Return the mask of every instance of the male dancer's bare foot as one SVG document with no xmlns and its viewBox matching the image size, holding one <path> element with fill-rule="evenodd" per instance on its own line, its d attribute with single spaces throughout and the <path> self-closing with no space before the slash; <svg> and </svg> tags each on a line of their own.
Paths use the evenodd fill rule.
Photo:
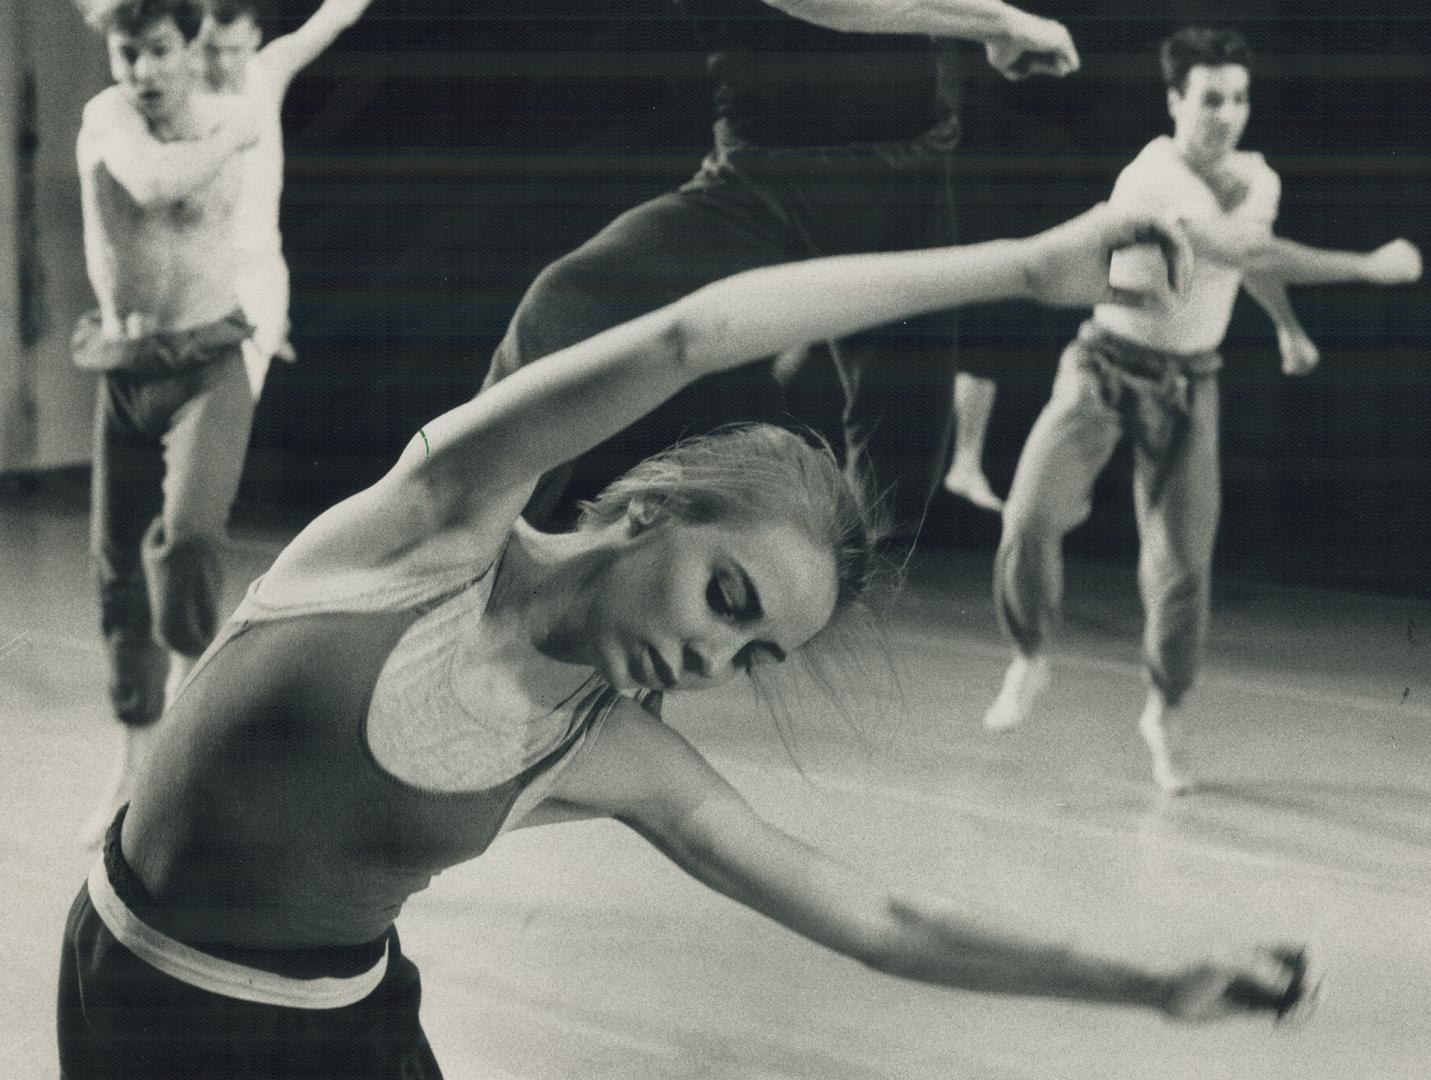
<svg viewBox="0 0 1431 1080">
<path fill-rule="evenodd" d="M 1151 690 L 1138 723 L 1138 728 L 1151 754 L 1154 780 L 1161 791 L 1170 795 L 1180 795 L 1190 793 L 1195 785 L 1190 773 L 1184 764 L 1176 736 L 1176 711 L 1168 706 L 1159 693 Z"/>
<path fill-rule="evenodd" d="M 1041 655 L 1027 656 L 1019 654 L 1007 669 L 1001 691 L 986 713 L 983 720 L 984 727 L 990 731 L 1009 731 L 1027 720 L 1038 698 L 1051 681 L 1049 661 Z"/>
<path fill-rule="evenodd" d="M 956 460 L 944 478 L 943 487 L 952 495 L 966 499 L 977 507 L 997 513 L 1002 512 L 1004 501 L 994 493 L 982 471 L 976 466 L 965 466 Z"/>
</svg>

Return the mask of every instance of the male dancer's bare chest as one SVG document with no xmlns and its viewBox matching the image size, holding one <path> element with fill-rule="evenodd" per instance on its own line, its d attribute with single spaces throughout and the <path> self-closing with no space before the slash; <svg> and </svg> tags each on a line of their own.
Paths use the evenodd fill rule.
<svg viewBox="0 0 1431 1080">
<path fill-rule="evenodd" d="M 95 187 L 99 209 L 117 246 L 122 246 L 127 242 L 139 248 L 157 240 L 167 244 L 192 245 L 198 249 L 220 237 L 227 243 L 243 181 L 241 158 L 235 158 L 234 162 L 220 171 L 213 177 L 182 196 L 152 204 L 141 204 L 113 178 L 103 166 L 98 167 Z"/>
<path fill-rule="evenodd" d="M 110 265 L 113 296 L 100 298 L 119 309 L 149 313 L 166 330 L 219 318 L 236 304 L 232 283 L 234 268 L 234 208 L 241 181 L 235 170 L 228 170 L 180 198 L 142 207 L 101 166 L 95 185 L 96 201 L 102 223 L 101 256 Z"/>
</svg>

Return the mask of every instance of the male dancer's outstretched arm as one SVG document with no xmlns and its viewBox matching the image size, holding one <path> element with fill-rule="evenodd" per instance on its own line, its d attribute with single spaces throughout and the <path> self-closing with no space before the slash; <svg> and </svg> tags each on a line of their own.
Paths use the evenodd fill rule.
<svg viewBox="0 0 1431 1080">
<path fill-rule="evenodd" d="M 1241 151 L 1205 171 L 1203 178 L 1215 195 L 1224 214 L 1183 216 L 1200 257 L 1233 265 L 1244 271 L 1243 288 L 1268 313 L 1276 329 L 1283 370 L 1288 375 L 1306 374 L 1319 363 L 1319 350 L 1301 325 L 1285 288 L 1291 279 L 1304 284 L 1352 281 L 1392 284 L 1413 280 L 1420 275 L 1420 257 L 1415 248 L 1404 240 L 1393 241 L 1368 254 L 1315 248 L 1280 238 L 1273 232 L 1281 191 L 1280 178 L 1266 164 L 1261 154 Z M 1166 196 L 1159 190 L 1135 179 L 1132 198 L 1160 206 Z"/>
<path fill-rule="evenodd" d="M 1325 284 L 1356 282 L 1387 285 L 1408 283 L 1419 279 L 1423 268 L 1419 250 L 1405 238 L 1394 239 L 1369 252 L 1318 248 L 1280 237 L 1255 225 L 1219 217 L 1190 216 L 1181 219 L 1191 239 L 1197 256 L 1236 267 L 1251 276 L 1277 279 L 1285 284 Z"/>
<path fill-rule="evenodd" d="M 1280 237 L 1259 223 L 1211 216 L 1182 218 L 1198 257 L 1234 266 L 1244 271 L 1243 287 L 1271 318 L 1276 329 L 1284 374 L 1305 375 L 1317 365 L 1321 354 L 1299 321 L 1286 290 L 1287 284 L 1328 284 L 1350 282 L 1391 285 L 1418 281 L 1422 272 L 1421 252 L 1406 239 L 1397 238 L 1369 252 L 1317 248 Z"/>
</svg>

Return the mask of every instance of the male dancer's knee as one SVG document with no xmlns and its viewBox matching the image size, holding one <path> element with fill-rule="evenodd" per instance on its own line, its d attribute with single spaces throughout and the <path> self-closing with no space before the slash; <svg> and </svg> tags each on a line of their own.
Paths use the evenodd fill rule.
<svg viewBox="0 0 1431 1080">
<path fill-rule="evenodd" d="M 145 536 L 143 550 L 149 599 L 156 623 L 156 636 L 169 649 L 194 658 L 202 653 L 216 634 L 218 623 L 218 598 L 221 586 L 221 566 L 216 538 L 205 536 L 171 537 L 166 535 L 161 521 L 156 520 Z"/>
</svg>

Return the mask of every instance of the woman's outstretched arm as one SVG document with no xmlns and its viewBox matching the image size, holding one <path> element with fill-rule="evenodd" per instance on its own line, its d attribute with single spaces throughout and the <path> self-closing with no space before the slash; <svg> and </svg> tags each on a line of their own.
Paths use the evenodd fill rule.
<svg viewBox="0 0 1431 1080">
<path fill-rule="evenodd" d="M 1174 287 L 1187 280 L 1191 251 L 1177 222 L 1152 210 L 1114 210 L 1103 204 L 1063 225 L 1032 237 L 968 246 L 815 259 L 754 270 L 708 285 L 675 303 L 539 360 L 429 423 L 412 439 L 394 468 L 377 484 L 319 517 L 285 552 L 276 568 L 298 570 L 310 558 L 326 568 L 382 565 L 440 537 L 465 534 L 488 528 L 504 536 L 538 477 L 623 429 L 697 378 L 773 354 L 794 344 L 832 338 L 933 310 L 1007 298 L 1024 298 L 1048 304 L 1089 305 L 1106 294 L 1110 252 L 1143 240 L 1161 243 Z"/>
<path fill-rule="evenodd" d="M 1025 298 L 1048 304 L 1089 305 L 1106 293 L 1108 261 L 1113 250 L 1141 239 L 1161 239 L 1170 257 L 1169 277 L 1182 280 L 1191 257 L 1176 222 L 1142 211 L 1119 212 L 1102 205 L 1064 225 L 1029 238 L 958 247 L 823 258 L 753 270 L 713 283 L 666 307 L 535 362 L 425 427 L 425 439 L 408 446 L 402 468 L 430 485 L 448 487 L 460 501 L 479 473 L 493 482 L 511 486 L 534 478 L 615 434 L 700 376 L 726 370 L 811 340 L 826 340 L 933 310 L 1002 299 Z"/>
<path fill-rule="evenodd" d="M 886 889 L 861 871 L 818 852 L 763 821 L 687 742 L 635 705 L 620 704 L 590 746 L 559 778 L 553 795 L 577 812 L 604 813 L 628 824 L 699 881 L 811 939 L 889 975 L 978 992 L 1043 997 L 1150 1009 L 1183 1021 L 1198 1022 L 1294 1006 L 1296 966 L 1269 951 L 1240 965 L 1205 962 L 1159 971 L 1032 937 L 974 918 L 940 896 Z"/>
</svg>

